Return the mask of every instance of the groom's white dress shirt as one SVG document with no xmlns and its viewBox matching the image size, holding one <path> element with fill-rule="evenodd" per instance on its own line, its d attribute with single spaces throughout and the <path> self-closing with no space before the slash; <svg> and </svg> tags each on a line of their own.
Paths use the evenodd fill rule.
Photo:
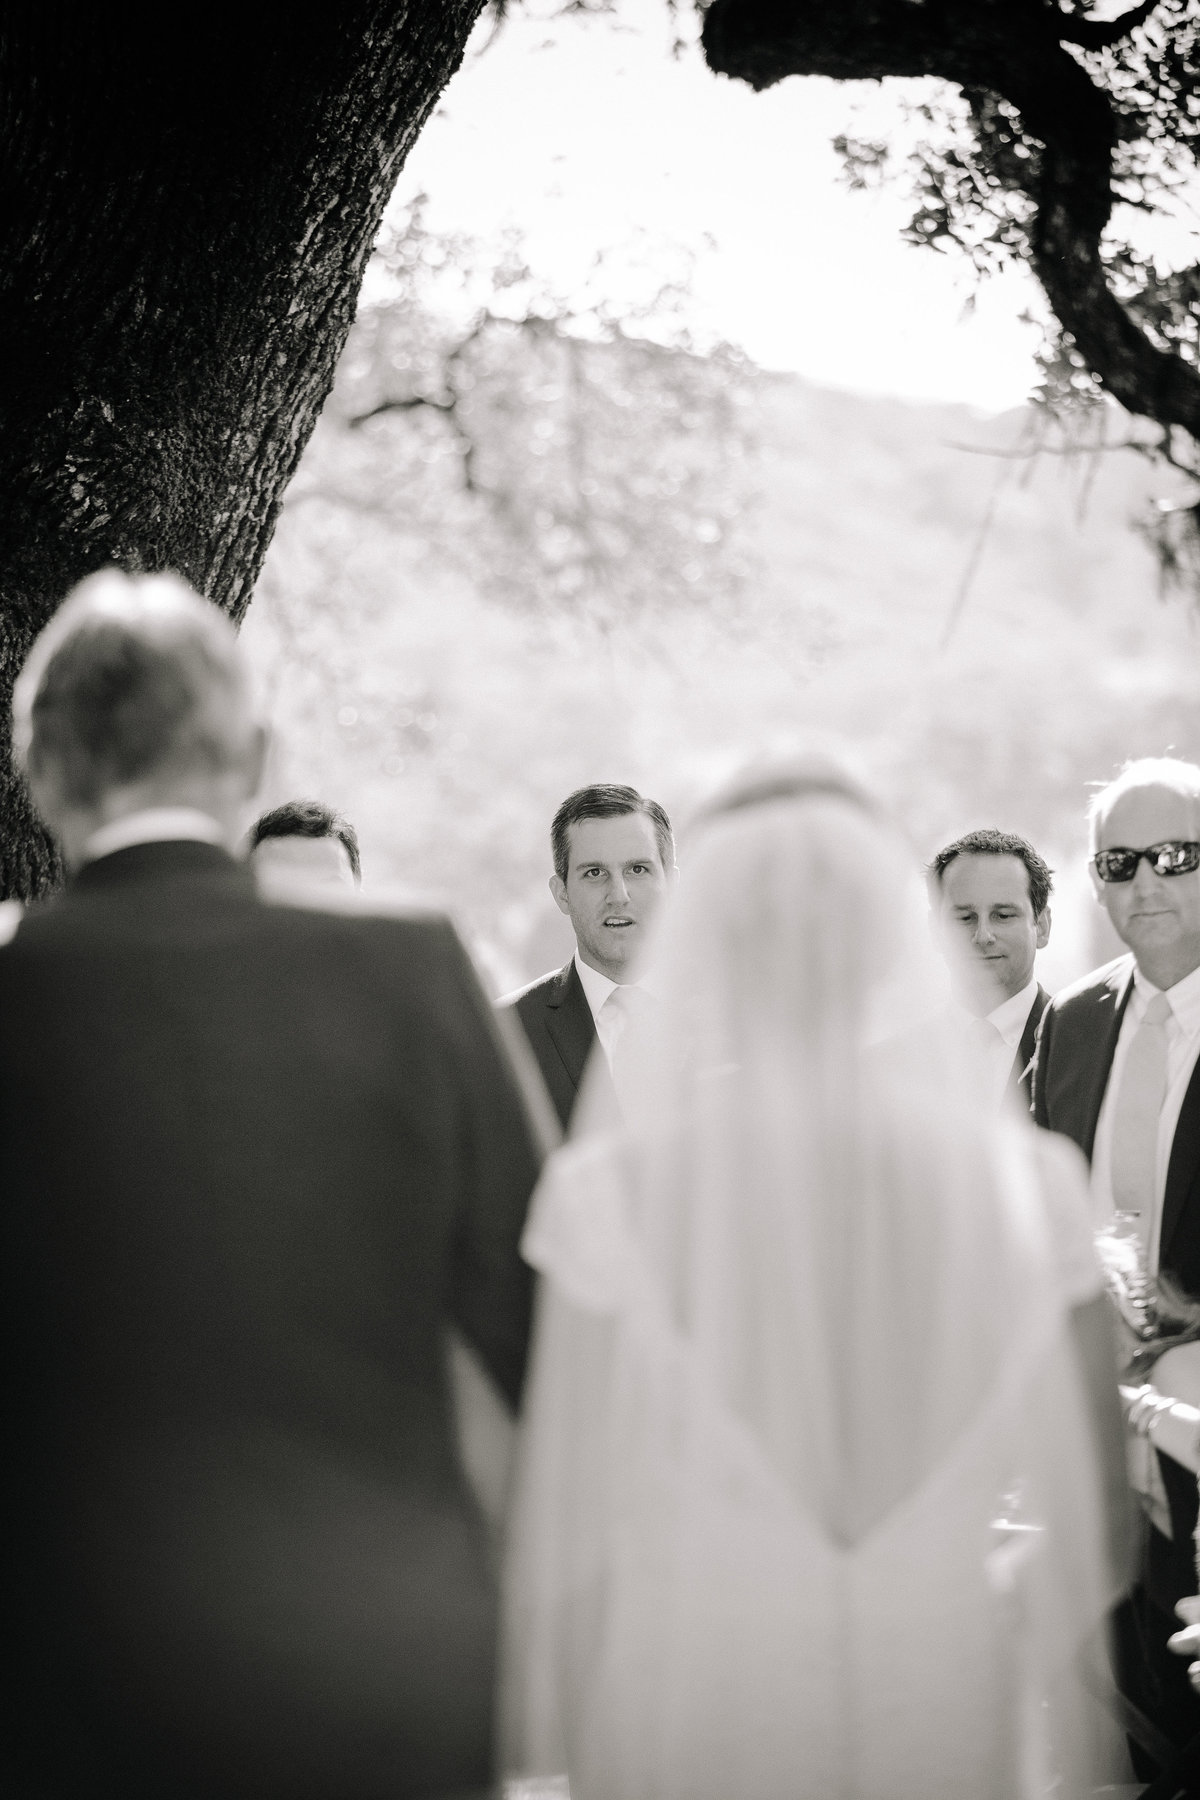
<svg viewBox="0 0 1200 1800">
<path fill-rule="evenodd" d="M 620 986 L 633 987 L 642 992 L 650 992 L 642 983 L 618 984 L 585 963 L 577 950 L 573 959 L 591 1011 L 598 1040 L 611 1072 L 616 1048 L 627 1022 L 627 1014 L 605 1004 Z"/>
<path fill-rule="evenodd" d="M 1038 982 L 1035 974 L 1021 991 L 982 1016 L 963 1014 L 972 1046 L 972 1056 L 988 1095 L 998 1106 L 1002 1103 L 1022 1036 L 1038 992 Z"/>
</svg>

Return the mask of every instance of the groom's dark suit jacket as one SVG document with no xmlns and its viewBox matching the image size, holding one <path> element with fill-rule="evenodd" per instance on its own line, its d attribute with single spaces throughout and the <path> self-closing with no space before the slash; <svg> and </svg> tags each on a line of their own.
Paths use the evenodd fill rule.
<svg viewBox="0 0 1200 1800">
<path fill-rule="evenodd" d="M 61 897 L 31 912 L 0 957 L 0 1392 L 3 1402 L 0 1780 L 6 1793 L 137 1800 L 373 1800 L 485 1786 L 490 1772 L 494 1605 L 484 1532 L 458 1462 L 445 1366 L 443 1328 L 452 1319 L 515 1405 L 526 1359 L 531 1277 L 516 1252 L 538 1155 L 487 1004 L 452 928 L 441 917 L 338 914 L 263 904 L 242 867 L 204 844 L 131 847 L 87 866 Z"/>
<path fill-rule="evenodd" d="M 1132 988 L 1134 959 L 1127 954 L 1057 994 L 1044 1010 L 1034 1068 L 1034 1116 L 1037 1124 L 1072 1138 L 1090 1161 L 1098 1122 L 1122 1019 Z M 1184 1098 L 1169 1161 L 1160 1234 L 1160 1265 L 1192 1296 L 1200 1299 L 1200 1066 L 1198 1062 Z M 1169 1611 L 1179 1597 L 1197 1590 L 1191 1536 L 1197 1521 L 1197 1480 L 1171 1458 L 1159 1457 L 1171 1511 L 1173 1542 L 1152 1530 L 1145 1586 L 1158 1605 Z"/>
<path fill-rule="evenodd" d="M 564 968 L 542 977 L 501 1004 L 512 1006 L 520 1019 L 563 1128 L 566 1132 L 589 1058 L 597 1040 L 592 1012 L 573 958 Z M 611 1086 L 602 1057 L 597 1059 L 595 1079 Z"/>
</svg>

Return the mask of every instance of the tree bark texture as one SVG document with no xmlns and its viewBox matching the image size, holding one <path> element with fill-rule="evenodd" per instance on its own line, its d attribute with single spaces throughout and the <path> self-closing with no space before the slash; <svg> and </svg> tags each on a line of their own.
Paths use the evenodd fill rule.
<svg viewBox="0 0 1200 1800">
<path fill-rule="evenodd" d="M 1031 260 L 1056 316 L 1095 375 L 1125 408 L 1167 427 L 1179 426 L 1200 442 L 1200 376 L 1191 365 L 1154 345 L 1110 290 L 1100 243 L 1113 207 L 1112 171 L 1118 124 L 1111 102 L 1064 45 L 1098 46 L 1114 41 L 1154 11 L 1153 3 L 1135 6 L 1105 25 L 1061 13 L 1052 0 L 844 0 L 835 7 L 822 0 L 714 0 L 704 16 L 703 40 L 707 61 L 715 71 L 743 79 L 759 90 L 792 74 L 819 74 L 837 79 L 930 76 L 1000 96 L 1016 108 L 1028 133 L 1043 145 L 1030 194 L 1037 207 L 1031 242 Z"/>
<path fill-rule="evenodd" d="M 29 899 L 58 879 L 57 857 L 7 759 L 11 686 L 32 641 L 75 581 L 106 563 L 140 571 L 176 570 L 240 622 L 271 537 L 281 500 L 334 376 L 374 236 L 408 150 L 458 62 L 483 0 L 345 0 L 303 7 L 272 0 L 214 0 L 182 11 L 151 0 L 7 0 L 0 21 L 0 607 L 0 893 Z"/>
</svg>

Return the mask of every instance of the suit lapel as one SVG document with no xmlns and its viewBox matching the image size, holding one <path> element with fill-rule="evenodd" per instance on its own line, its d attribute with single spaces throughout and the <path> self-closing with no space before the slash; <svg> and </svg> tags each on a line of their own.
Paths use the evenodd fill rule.
<svg viewBox="0 0 1200 1800">
<path fill-rule="evenodd" d="M 1096 1033 L 1091 1042 L 1085 1082 L 1080 1096 L 1081 1134 L 1077 1140 L 1090 1162 L 1093 1153 L 1096 1128 L 1111 1068 L 1124 1011 L 1132 991 L 1134 964 L 1130 956 L 1114 970 L 1096 1000 L 1105 1008 L 1103 1019 L 1096 1022 Z"/>
<path fill-rule="evenodd" d="M 578 1089 L 588 1057 L 596 1040 L 593 1017 L 573 958 L 548 992 L 545 1017 L 547 1031 L 574 1086 Z"/>
<path fill-rule="evenodd" d="M 1009 1086 L 1013 1096 L 1018 1098 L 1023 1094 L 1026 1102 L 1031 1102 L 1031 1069 L 1036 1047 L 1037 1028 L 1049 999 L 1047 991 L 1039 984 L 1016 1051 Z"/>
</svg>

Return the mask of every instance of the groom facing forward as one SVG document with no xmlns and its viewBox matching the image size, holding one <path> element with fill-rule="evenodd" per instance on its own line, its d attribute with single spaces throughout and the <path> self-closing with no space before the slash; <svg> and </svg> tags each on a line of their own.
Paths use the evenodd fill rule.
<svg viewBox="0 0 1200 1800">
<path fill-rule="evenodd" d="M 598 1043 L 602 1054 L 601 1079 L 619 1078 L 619 1042 L 636 1006 L 645 1003 L 642 981 L 647 936 L 675 875 L 674 839 L 668 815 L 659 804 L 626 785 L 595 784 L 573 792 L 559 805 L 550 830 L 553 870 L 548 884 L 557 906 L 571 921 L 577 946 L 570 962 L 499 1002 L 515 1009 L 527 1036 L 564 1130 L 568 1128 L 588 1061 Z"/>
</svg>

